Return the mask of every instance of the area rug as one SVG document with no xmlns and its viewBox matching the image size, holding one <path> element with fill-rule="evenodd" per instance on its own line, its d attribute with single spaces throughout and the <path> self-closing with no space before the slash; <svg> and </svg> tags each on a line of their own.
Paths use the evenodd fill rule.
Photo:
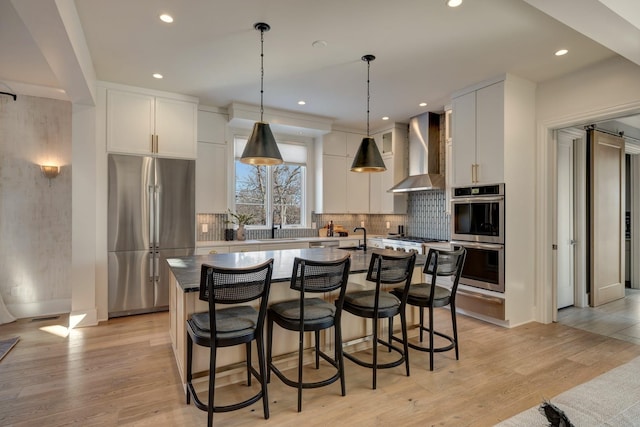
<svg viewBox="0 0 640 427">
<path fill-rule="evenodd" d="M 0 362 L 16 344 L 19 340 L 20 337 L 9 338 L 11 339 L 1 340 L 0 343 Z"/>
<path fill-rule="evenodd" d="M 591 380 L 575 387 L 555 397 L 546 398 L 554 405 L 564 412 L 574 426 L 640 426 L 640 356 Z M 541 426 L 548 426 L 549 422 L 536 406 L 496 425 L 502 427 Z"/>
</svg>

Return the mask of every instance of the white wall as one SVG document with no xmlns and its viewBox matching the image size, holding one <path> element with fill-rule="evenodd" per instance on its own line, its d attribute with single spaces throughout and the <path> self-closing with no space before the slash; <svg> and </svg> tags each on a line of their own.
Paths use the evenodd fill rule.
<svg viewBox="0 0 640 427">
<path fill-rule="evenodd" d="M 71 259 L 71 189 L 72 172 L 71 163 L 71 131 L 72 107 L 70 102 L 29 96 L 19 94 L 16 101 L 6 96 L 0 97 L 0 292 L 10 312 L 19 318 L 70 312 L 72 291 L 70 281 Z M 40 165 L 48 163 L 62 166 L 60 175 L 50 181 L 41 173 Z"/>
<path fill-rule="evenodd" d="M 556 211 L 553 196 L 556 183 L 555 173 L 553 169 L 555 148 L 551 130 L 575 125 L 586 124 L 592 121 L 640 113 L 640 67 L 623 58 L 615 57 L 566 76 L 538 85 L 536 97 L 537 136 L 536 149 L 536 203 L 534 207 L 536 212 L 536 320 L 547 323 L 552 321 L 553 252 L 550 246 L 555 242 L 552 233 L 553 217 Z"/>
</svg>

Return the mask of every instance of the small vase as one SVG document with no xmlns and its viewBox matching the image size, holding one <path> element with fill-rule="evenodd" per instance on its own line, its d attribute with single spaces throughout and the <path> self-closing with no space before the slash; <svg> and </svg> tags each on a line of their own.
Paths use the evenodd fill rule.
<svg viewBox="0 0 640 427">
<path fill-rule="evenodd" d="M 246 240 L 245 229 L 244 225 L 239 225 L 239 228 L 238 226 L 236 237 L 238 241 L 242 241 Z"/>
</svg>

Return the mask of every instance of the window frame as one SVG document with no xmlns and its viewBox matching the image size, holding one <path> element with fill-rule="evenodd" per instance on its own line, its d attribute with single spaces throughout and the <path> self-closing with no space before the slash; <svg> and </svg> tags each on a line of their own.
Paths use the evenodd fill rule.
<svg viewBox="0 0 640 427">
<path fill-rule="evenodd" d="M 309 198 L 311 197 L 307 189 L 309 169 L 309 162 L 310 150 L 307 143 L 286 140 L 286 141 L 277 142 L 279 146 L 285 145 L 301 147 L 305 149 L 305 162 L 300 162 L 284 161 L 282 165 L 291 166 L 302 166 L 300 181 L 301 181 L 300 189 L 302 201 L 300 209 L 300 224 L 289 224 L 282 226 L 282 228 L 289 229 L 308 228 L 309 215 L 307 213 L 307 207 L 310 202 Z M 245 226 L 248 229 L 270 229 L 274 219 L 273 186 L 273 168 L 276 166 L 264 166 L 267 172 L 265 218 L 266 224 L 254 224 Z M 238 162 L 242 153 L 239 147 L 244 147 L 249 137 L 236 135 L 233 141 L 233 170 L 232 209 L 236 211 L 236 162 Z"/>
</svg>

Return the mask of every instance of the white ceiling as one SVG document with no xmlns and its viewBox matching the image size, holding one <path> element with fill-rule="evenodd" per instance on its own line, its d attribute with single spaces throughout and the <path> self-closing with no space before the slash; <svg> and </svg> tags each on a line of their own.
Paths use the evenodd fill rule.
<svg viewBox="0 0 640 427">
<path fill-rule="evenodd" d="M 466 86 L 508 72 L 541 83 L 618 54 L 640 65 L 640 31 L 638 24 L 640 1 L 628 0 L 467 0 L 457 9 L 448 8 L 443 0 L 322 0 L 134 0 L 75 0 L 75 6 L 88 51 L 90 63 L 97 79 L 196 96 L 204 106 L 225 107 L 232 102 L 258 104 L 260 99 L 260 35 L 252 25 L 263 20 L 273 27 L 265 36 L 265 106 L 334 118 L 336 128 L 364 130 L 366 125 L 366 64 L 359 59 L 365 54 L 374 54 L 378 58 L 371 63 L 371 129 L 384 127 L 381 116 L 389 116 L 391 121 L 403 121 L 425 111 L 441 111 L 453 92 Z M 70 78 L 49 44 L 69 31 L 70 18 L 49 13 L 47 7 L 74 6 L 73 0 L 0 0 L 0 83 L 37 85 L 62 89 L 74 101 L 71 90 L 77 77 Z M 176 22 L 167 25 L 158 20 L 159 13 L 172 13 Z M 553 53 L 560 48 L 569 49 L 569 54 L 557 58 Z M 311 47 L 315 40 L 326 40 L 326 48 Z M 156 71 L 166 76 L 161 81 L 150 77 Z M 69 42 L 76 53 L 83 49 Z M 583 22 L 598 23 L 584 28 Z M 299 107 L 298 100 L 305 100 L 307 104 Z M 417 105 L 428 101 L 427 108 Z"/>
</svg>

